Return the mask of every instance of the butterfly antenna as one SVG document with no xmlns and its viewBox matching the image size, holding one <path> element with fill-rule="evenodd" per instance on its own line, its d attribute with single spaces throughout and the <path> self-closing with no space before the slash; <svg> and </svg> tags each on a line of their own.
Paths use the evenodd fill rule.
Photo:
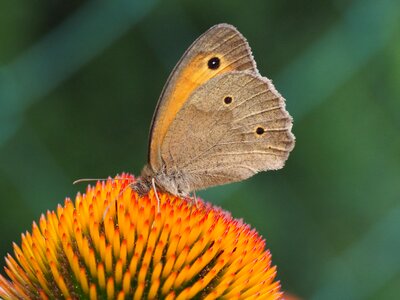
<svg viewBox="0 0 400 300">
<path fill-rule="evenodd" d="M 76 180 L 72 183 L 75 184 L 83 182 L 98 181 L 108 180 L 105 178 L 84 178 Z"/>
<path fill-rule="evenodd" d="M 82 182 L 99 181 L 106 181 L 110 179 L 113 180 L 129 180 L 129 178 L 121 178 L 118 177 L 114 178 L 85 178 L 79 179 L 74 181 L 73 184 L 81 183 Z"/>
<path fill-rule="evenodd" d="M 156 195 L 157 203 L 158 213 L 160 213 L 160 199 L 159 199 L 155 183 L 155 179 L 153 177 L 152 180 L 152 188 L 153 186 L 155 197 Z"/>
<path fill-rule="evenodd" d="M 199 208 L 198 204 L 197 195 L 196 197 L 196 192 L 194 191 L 193 190 L 194 202 L 197 209 Z"/>
</svg>

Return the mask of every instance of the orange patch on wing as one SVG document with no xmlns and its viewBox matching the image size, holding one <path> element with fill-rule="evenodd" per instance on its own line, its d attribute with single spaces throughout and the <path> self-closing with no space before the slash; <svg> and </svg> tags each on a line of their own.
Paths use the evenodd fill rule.
<svg viewBox="0 0 400 300">
<path fill-rule="evenodd" d="M 160 149 L 169 127 L 182 107 L 189 98 L 193 91 L 217 75 L 231 71 L 235 68 L 225 60 L 223 56 L 218 54 L 199 54 L 192 59 L 182 70 L 176 81 L 171 93 L 168 98 L 163 100 L 166 106 L 157 118 L 159 123 L 153 128 L 150 155 L 151 160 L 150 163 L 156 170 L 161 166 L 158 165 L 160 155 L 158 152 Z M 215 70 L 210 70 L 207 65 L 208 61 L 211 57 L 216 57 L 220 58 L 220 67 Z"/>
</svg>

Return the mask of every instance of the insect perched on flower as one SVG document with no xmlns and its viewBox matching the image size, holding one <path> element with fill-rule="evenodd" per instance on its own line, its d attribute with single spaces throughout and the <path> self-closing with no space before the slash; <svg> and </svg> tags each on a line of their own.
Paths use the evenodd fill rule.
<svg viewBox="0 0 400 300">
<path fill-rule="evenodd" d="M 162 92 L 154 114 L 150 132 L 148 155 L 148 162 L 142 171 L 141 178 L 131 186 L 141 195 L 146 194 L 152 186 L 175 195 L 186 197 L 192 192 L 209 187 L 244 180 L 261 171 L 281 169 L 294 146 L 294 137 L 291 131 L 293 120 L 285 108 L 285 100 L 275 88 L 270 80 L 260 75 L 246 39 L 236 28 L 228 24 L 217 24 L 203 34 L 189 47 L 172 72 Z"/>
</svg>

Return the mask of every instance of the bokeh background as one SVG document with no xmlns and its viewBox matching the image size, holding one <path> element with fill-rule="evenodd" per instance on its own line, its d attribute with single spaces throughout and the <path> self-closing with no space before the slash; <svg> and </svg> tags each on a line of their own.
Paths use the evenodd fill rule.
<svg viewBox="0 0 400 300">
<path fill-rule="evenodd" d="M 20 242 L 20 232 L 31 228 L 32 220 L 38 220 L 41 213 L 63 202 L 65 196 L 74 197 L 77 191 L 84 191 L 85 183 L 73 187 L 72 182 L 77 178 L 113 176 L 123 171 L 139 173 L 146 160 L 148 128 L 156 102 L 169 73 L 184 51 L 197 36 L 216 23 L 227 22 L 235 25 L 247 37 L 262 74 L 272 78 L 279 91 L 286 97 L 288 109 L 294 118 L 294 132 L 297 138 L 296 146 L 283 170 L 260 174 L 244 182 L 210 189 L 201 194 L 205 199 L 223 207 L 252 225 L 266 238 L 284 290 L 304 299 L 393 299 L 400 296 L 400 38 L 400 2 L 395 0 L 261 1 L 63 1 L 25 1 L 0 1 L 0 257 L 12 250 L 12 241 Z"/>
</svg>

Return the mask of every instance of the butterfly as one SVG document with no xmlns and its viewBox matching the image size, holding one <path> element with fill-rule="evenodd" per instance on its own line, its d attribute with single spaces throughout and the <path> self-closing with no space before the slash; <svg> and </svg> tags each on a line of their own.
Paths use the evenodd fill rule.
<svg viewBox="0 0 400 300">
<path fill-rule="evenodd" d="M 291 131 L 292 119 L 285 108 L 285 100 L 275 88 L 269 79 L 260 75 L 248 43 L 241 33 L 230 24 L 219 24 L 212 27 L 197 39 L 186 51 L 173 70 L 164 87 L 155 110 L 151 124 L 148 153 L 148 161 L 137 181 L 131 184 L 131 188 L 141 195 L 146 194 L 152 187 L 183 197 L 188 197 L 191 192 L 218 185 L 244 180 L 261 171 L 281 169 L 294 145 L 295 138 Z"/>
</svg>

